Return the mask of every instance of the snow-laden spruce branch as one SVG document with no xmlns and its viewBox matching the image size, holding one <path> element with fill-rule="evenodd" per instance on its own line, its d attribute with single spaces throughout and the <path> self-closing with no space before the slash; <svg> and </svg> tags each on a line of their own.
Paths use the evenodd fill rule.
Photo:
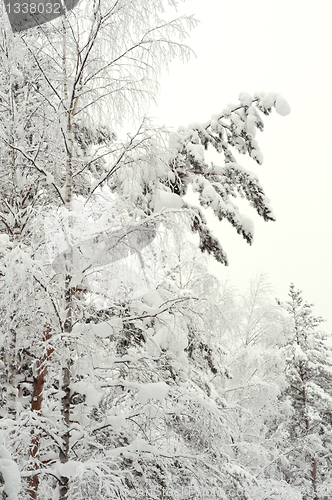
<svg viewBox="0 0 332 500">
<path fill-rule="evenodd" d="M 221 113 L 216 114 L 206 123 L 192 123 L 187 127 L 181 127 L 173 134 L 171 143 L 174 153 L 170 164 L 174 178 L 172 182 L 173 192 L 182 197 L 188 192 L 189 187 L 194 193 L 198 193 L 200 207 L 193 207 L 187 202 L 187 208 L 191 208 L 192 230 L 199 233 L 201 250 L 211 254 L 221 263 L 228 264 L 227 256 L 220 243 L 210 232 L 201 208 L 211 208 L 219 221 L 226 219 L 250 245 L 253 240 L 253 222 L 241 213 L 234 201 L 237 195 L 246 199 L 249 203 L 265 221 L 274 221 L 275 217 L 257 175 L 237 163 L 234 153 L 247 154 L 259 165 L 263 162 L 263 156 L 255 138 L 257 130 L 263 131 L 263 122 L 259 112 L 269 116 L 273 107 L 283 117 L 291 111 L 289 105 L 281 95 L 272 92 L 268 93 L 260 92 L 253 95 L 243 93 L 239 94 L 240 105 L 229 104 Z M 210 146 L 220 154 L 222 163 L 220 166 L 206 160 L 205 152 Z"/>
</svg>

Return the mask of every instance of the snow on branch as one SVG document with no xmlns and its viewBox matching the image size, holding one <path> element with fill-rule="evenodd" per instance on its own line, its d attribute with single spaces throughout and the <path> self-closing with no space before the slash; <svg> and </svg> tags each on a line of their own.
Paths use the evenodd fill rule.
<svg viewBox="0 0 332 500">
<path fill-rule="evenodd" d="M 260 166 L 263 162 L 263 156 L 256 139 L 257 130 L 262 131 L 264 126 L 261 114 L 269 115 L 274 107 L 280 115 L 285 116 L 290 112 L 290 108 L 286 100 L 280 94 L 260 92 L 252 96 L 246 93 L 240 93 L 239 98 L 240 104 L 236 105 L 230 104 L 220 113 L 215 115 L 207 123 L 192 123 L 187 127 L 181 127 L 171 140 L 171 146 L 174 152 L 171 167 L 173 177 L 170 183 L 171 191 L 180 196 L 187 195 L 189 185 L 193 191 L 199 194 L 199 202 L 201 207 L 212 209 L 219 221 L 226 219 L 250 245 L 253 239 L 253 222 L 245 216 L 240 213 L 239 208 L 233 201 L 237 196 L 246 199 L 249 203 L 265 221 L 274 221 L 275 217 L 262 187 L 256 174 L 238 164 L 233 153 L 247 154 Z M 201 215 L 193 219 L 192 229 L 200 235 L 201 242 L 200 246 L 202 250 L 214 255 L 219 262 L 227 263 L 227 258 L 217 240 L 213 238 L 207 227 L 206 222 Z M 212 148 L 223 157 L 223 165 L 219 166 L 206 160 L 206 151 Z"/>
</svg>

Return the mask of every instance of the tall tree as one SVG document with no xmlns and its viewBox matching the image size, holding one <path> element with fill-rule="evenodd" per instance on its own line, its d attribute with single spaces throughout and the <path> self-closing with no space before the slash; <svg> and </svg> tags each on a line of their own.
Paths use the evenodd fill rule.
<svg viewBox="0 0 332 500">
<path fill-rule="evenodd" d="M 4 68 L 3 95 L 8 95 L 8 103 L 2 98 L 3 113 L 1 138 L 13 159 L 13 166 L 5 165 L 13 180 L 12 185 L 6 180 L 7 191 L 3 192 L 2 202 L 6 207 L 2 214 L 2 222 L 9 237 L 4 258 L 3 273 L 6 285 L 4 300 L 7 304 L 6 323 L 9 334 L 3 332 L 7 343 L 4 348 L 8 370 L 8 399 L 15 417 L 22 377 L 31 401 L 32 415 L 36 422 L 31 431 L 28 489 L 29 498 L 37 498 L 39 478 L 49 461 L 41 456 L 41 449 L 46 453 L 45 438 L 47 423 L 46 413 L 53 397 L 41 408 L 42 400 L 51 389 L 53 375 L 55 388 L 61 389 L 61 416 L 54 416 L 62 430 L 62 442 L 54 436 L 49 448 L 59 451 L 60 462 L 64 467 L 69 459 L 71 412 L 70 388 L 74 348 L 71 339 L 73 326 L 82 310 L 75 294 L 79 287 L 73 285 L 73 252 L 69 252 L 62 277 L 46 263 L 45 240 L 40 232 L 43 219 L 33 207 L 41 197 L 44 213 L 51 213 L 63 205 L 70 215 L 75 195 L 85 194 L 90 197 L 118 168 L 134 161 L 140 169 L 154 160 L 161 165 L 156 147 L 155 133 L 144 124 L 139 126 L 137 133 L 123 142 L 115 142 L 109 126 L 89 126 L 92 116 L 105 105 L 108 110 L 107 121 L 124 120 L 126 112 L 133 113 L 141 101 L 154 95 L 158 69 L 176 55 L 188 56 L 189 50 L 179 41 L 172 41 L 173 34 L 181 39 L 185 34 L 185 25 L 194 24 L 189 17 L 164 21 L 160 16 L 161 3 L 142 1 L 138 9 L 129 1 L 117 2 L 86 2 L 85 8 L 66 16 L 56 23 L 37 29 L 37 36 L 26 34 L 14 40 L 10 33 L 2 32 Z M 60 472 L 60 498 L 67 498 L 69 475 Z M 27 235 L 26 212 L 37 229 L 28 238 L 21 237 L 22 225 Z M 40 335 L 33 331 L 32 318 L 40 317 Z M 28 282 L 34 291 L 32 303 L 25 301 Z M 17 377 L 18 355 L 25 358 L 21 364 L 22 376 Z M 31 331 L 31 341 L 18 339 L 19 330 L 26 336 Z M 68 216 L 69 228 L 75 226 L 75 217 Z M 60 378 L 55 372 L 60 363 L 62 373 Z M 35 244 L 28 248 L 32 237 Z M 17 206 L 17 199 L 25 205 Z M 52 359 L 53 373 L 49 370 Z"/>
<path fill-rule="evenodd" d="M 220 395 L 225 399 L 231 434 L 229 446 L 232 459 L 252 475 L 252 480 L 246 489 L 254 498 L 261 499 L 267 497 L 274 489 L 271 485 L 269 474 L 264 471 L 275 458 L 276 443 L 279 436 L 271 431 L 270 420 L 280 409 L 278 398 L 285 386 L 284 365 L 281 348 L 277 345 L 282 333 L 283 319 L 275 301 L 272 287 L 264 274 L 251 281 L 245 294 L 235 296 L 235 302 L 229 306 L 234 310 L 233 317 L 225 334 L 223 344 L 226 352 L 225 361 L 229 375 L 219 386 Z"/>
<path fill-rule="evenodd" d="M 1 195 L 2 251 L 2 360 L 7 369 L 7 389 L 1 426 L 13 457 L 28 480 L 21 495 L 22 499 L 51 498 L 57 488 L 61 500 L 85 498 L 98 495 L 102 498 L 130 497 L 141 484 L 165 488 L 171 485 L 170 473 L 175 485 L 223 487 L 224 482 L 245 476 L 244 471 L 232 471 L 208 427 L 200 437 L 195 430 L 195 419 L 209 421 L 215 435 L 222 424 L 220 402 L 209 385 L 200 386 L 198 377 L 190 378 L 186 357 L 194 359 L 199 373 L 214 373 L 213 346 L 221 347 L 216 339 L 206 339 L 202 319 L 195 327 L 195 318 L 205 311 L 201 303 L 196 315 L 192 312 L 206 290 L 196 283 L 193 291 L 185 287 L 172 287 L 161 276 L 158 290 L 152 291 L 148 275 L 157 259 L 155 247 L 146 248 L 164 229 L 168 230 L 189 216 L 189 227 L 200 236 L 200 247 L 226 263 L 226 255 L 205 222 L 202 211 L 182 200 L 190 184 L 201 194 L 201 206 L 211 206 L 219 219 L 227 218 L 250 243 L 252 239 L 251 228 L 231 200 L 236 190 L 248 199 L 266 220 L 274 219 L 257 177 L 236 164 L 231 152 L 232 147 L 262 162 L 254 136 L 256 128 L 263 128 L 258 109 L 268 114 L 273 106 L 284 115 L 289 106 L 276 94 L 240 95 L 240 104 L 228 108 L 214 121 L 179 131 L 171 150 L 165 146 L 165 131 L 152 126 L 139 113 L 143 101 L 154 98 L 158 72 L 175 56 L 186 58 L 191 52 L 182 42 L 194 20 L 185 17 L 168 20 L 163 15 L 163 2 L 145 0 L 135 3 L 129 0 L 85 1 L 60 19 L 13 38 L 9 32 L 2 32 L 1 135 L 5 181 Z M 121 257 L 143 276 L 150 290 L 137 297 L 122 277 L 111 283 L 109 278 Z M 137 113 L 137 131 L 120 140 L 112 130 L 115 122 L 123 122 Z M 210 144 L 225 156 L 223 168 L 206 164 L 201 151 Z M 194 465 L 198 472 L 192 479 Z"/>
<path fill-rule="evenodd" d="M 308 499 L 319 500 L 324 494 L 324 489 L 330 481 L 329 475 L 332 440 L 331 413 L 332 409 L 331 374 L 331 349 L 327 343 L 327 335 L 316 329 L 324 319 L 313 314 L 313 305 L 304 301 L 301 290 L 297 290 L 292 283 L 289 290 L 289 300 L 285 306 L 290 319 L 289 337 L 285 348 L 286 360 L 286 373 L 288 384 L 283 396 L 291 405 L 292 413 L 286 421 L 288 434 L 285 459 L 281 468 L 287 481 L 298 486 L 302 492 L 302 499 Z"/>
</svg>

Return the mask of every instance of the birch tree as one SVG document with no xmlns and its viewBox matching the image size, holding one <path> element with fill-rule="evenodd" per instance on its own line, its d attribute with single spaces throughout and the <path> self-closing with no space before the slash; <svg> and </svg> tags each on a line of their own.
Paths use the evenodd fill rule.
<svg viewBox="0 0 332 500">
<path fill-rule="evenodd" d="M 142 167 L 155 160 L 157 165 L 163 164 L 154 148 L 149 151 L 157 134 L 142 123 L 134 134 L 125 141 L 114 141 L 114 134 L 110 132 L 112 120 L 120 121 L 137 110 L 144 100 L 149 100 L 154 94 L 157 74 L 162 66 L 175 56 L 187 57 L 190 51 L 180 42 L 193 22 L 190 18 L 178 18 L 168 21 L 160 17 L 162 3 L 142 2 L 136 7 L 130 2 L 87 2 L 79 11 L 65 15 L 59 22 L 39 28 L 35 34 L 25 34 L 13 41 L 10 34 L 3 33 L 3 60 L 7 58 L 8 82 L 3 82 L 4 94 L 8 93 L 8 103 L 2 99 L 2 105 L 7 113 L 9 127 L 4 125 L 2 140 L 13 159 L 13 167 L 5 166 L 14 180 L 2 202 L 7 204 L 18 183 L 23 186 L 22 207 L 16 207 L 16 199 L 12 202 L 20 216 L 19 222 L 11 206 L 1 214 L 8 240 L 5 237 L 4 276 L 8 287 L 10 281 L 18 286 L 6 289 L 5 302 L 14 306 L 8 317 L 9 334 L 5 334 L 8 356 L 8 400 L 15 416 L 19 394 L 17 375 L 18 353 L 25 352 L 24 346 L 17 344 L 18 327 L 26 335 L 29 330 L 29 321 L 20 306 L 20 293 L 24 295 L 22 284 L 29 274 L 34 296 L 31 318 L 39 311 L 46 311 L 48 303 L 52 308 L 40 329 L 41 353 L 35 347 L 24 358 L 28 361 L 24 377 L 29 379 L 29 358 L 37 360 L 33 367 L 33 387 L 26 390 L 31 394 L 31 414 L 36 420 L 35 430 L 31 432 L 30 457 L 27 492 L 30 498 L 37 498 L 39 479 L 49 461 L 40 456 L 40 436 L 45 434 L 47 407 L 53 399 L 48 391 L 49 401 L 42 412 L 41 402 L 46 393 L 46 376 L 50 385 L 49 361 L 52 357 L 53 370 L 61 364 L 61 378 L 56 374 L 53 383 L 61 396 L 59 423 L 62 435 L 57 437 L 53 431 L 50 449 L 58 450 L 61 467 L 53 476 L 59 476 L 60 498 L 68 498 L 69 475 L 64 468 L 69 459 L 71 399 L 70 390 L 73 349 L 70 337 L 78 314 L 75 293 L 79 286 L 73 287 L 73 255 L 69 253 L 65 271 L 62 277 L 55 273 L 45 264 L 46 252 L 27 249 L 25 240 L 19 238 L 27 220 L 21 220 L 30 198 L 36 204 L 37 196 L 50 196 L 45 211 L 55 210 L 63 205 L 70 214 L 74 197 L 83 192 L 91 198 L 100 185 L 122 166 L 135 160 Z M 10 66 L 20 50 L 34 70 L 27 82 L 22 82 L 28 72 L 23 62 L 16 60 L 16 74 Z M 42 222 L 35 210 L 32 216 L 35 224 Z M 102 127 L 90 126 L 93 116 Z M 43 270 L 42 275 L 34 271 L 40 264 Z M 36 121 L 36 115 L 41 109 L 42 120 Z M 87 147 L 92 145 L 89 156 L 85 155 Z M 44 438 L 43 451 L 48 453 Z M 32 99 L 34 106 L 27 109 Z M 13 220 L 13 229 L 7 219 Z M 38 238 L 37 246 L 44 243 Z M 23 130 L 27 139 L 22 140 Z M 73 226 L 74 218 L 68 222 Z M 28 186 L 27 178 L 33 187 Z M 52 295 L 49 290 L 52 282 Z M 21 264 L 21 273 L 17 264 Z"/>
<path fill-rule="evenodd" d="M 8 32 L 2 32 L 2 131 L 4 186 L 1 199 L 2 247 L 2 350 L 7 394 L 3 395 L 4 410 L 1 422 L 7 445 L 26 480 L 20 498 L 72 498 L 134 496 L 140 487 L 170 488 L 170 484 L 198 488 L 205 484 L 225 492 L 223 485 L 245 480 L 246 471 L 233 468 L 207 428 L 204 436 L 198 436 L 194 424 L 207 418 L 215 435 L 223 425 L 221 403 L 208 385 L 201 388 L 197 380 L 190 380 L 187 357 L 196 358 L 187 347 L 190 338 L 200 364 L 199 372 L 214 369 L 212 348 L 204 337 L 203 326 L 189 331 L 198 316 L 192 313 L 203 287 L 173 287 L 161 276 L 157 291 L 149 283 L 149 266 L 156 258 L 156 248 L 143 252 L 156 237 L 185 219 L 190 228 L 200 236 L 200 248 L 226 264 L 225 253 L 205 222 L 202 210 L 183 200 L 190 184 L 200 194 L 201 206 L 211 206 L 220 220 L 225 217 L 251 243 L 252 231 L 231 200 L 236 190 L 248 199 L 267 221 L 274 218 L 258 178 L 235 163 L 231 148 L 248 154 L 260 164 L 262 159 L 253 136 L 262 126 L 259 110 L 268 115 L 274 106 L 282 115 L 289 111 L 287 103 L 277 94 L 259 94 L 253 98 L 241 93 L 239 105 L 231 106 L 209 123 L 180 130 L 169 146 L 166 131 L 153 127 L 141 113 L 142 106 L 155 98 L 158 74 L 175 57 L 187 58 L 191 51 L 183 44 L 188 31 L 195 23 L 192 18 L 179 17 L 169 20 L 163 12 L 163 2 L 118 0 L 84 2 L 52 23 L 14 37 Z M 129 256 L 136 260 L 149 290 L 137 295 L 130 280 L 108 278 L 116 266 L 105 272 L 100 269 Z M 217 168 L 206 163 L 201 151 L 210 144 L 224 156 L 225 165 Z M 123 139 L 114 133 L 115 123 L 123 124 L 135 120 L 135 129 Z M 173 491 L 168 495 L 175 499 L 179 492 Z M 197 309 L 204 316 L 204 306 Z"/>
</svg>

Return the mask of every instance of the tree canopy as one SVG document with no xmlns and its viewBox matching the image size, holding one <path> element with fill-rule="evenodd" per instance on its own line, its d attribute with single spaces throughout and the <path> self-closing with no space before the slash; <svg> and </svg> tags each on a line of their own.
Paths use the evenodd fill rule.
<svg viewBox="0 0 332 500">
<path fill-rule="evenodd" d="M 230 105 L 205 123 L 194 123 L 173 133 L 156 125 L 142 112 L 143 104 L 156 99 L 159 73 L 177 56 L 185 60 L 192 54 L 185 42 L 188 32 L 197 22 L 190 16 L 169 16 L 177 1 L 85 0 L 56 20 L 15 35 L 2 27 L 0 42 L 0 133 L 1 153 L 0 230 L 0 374 L 2 383 L 0 413 L 0 468 L 2 493 L 12 500 L 54 499 L 67 500 L 161 497 L 171 499 L 209 497 L 263 500 L 268 497 L 297 499 L 301 488 L 320 499 L 318 489 L 328 481 L 330 417 L 329 383 L 330 357 L 323 335 L 315 330 L 321 320 L 311 316 L 311 307 L 301 303 L 301 294 L 290 288 L 291 301 L 285 308 L 277 305 L 264 278 L 253 283 L 245 298 L 240 296 L 208 272 L 208 253 L 220 263 L 229 263 L 225 251 L 207 223 L 204 211 L 210 207 L 219 221 L 226 219 L 250 245 L 253 240 L 252 223 L 236 206 L 236 196 L 246 199 L 266 222 L 276 219 L 257 175 L 237 163 L 236 155 L 247 154 L 258 166 L 264 161 L 255 135 L 263 129 L 263 115 L 269 115 L 273 108 L 282 116 L 291 110 L 283 97 L 275 93 L 240 94 L 238 104 Z M 116 133 L 117 123 L 125 129 L 128 120 L 137 127 L 126 134 Z M 211 150 L 219 154 L 220 166 L 209 160 Z M 293 478 L 304 464 L 301 484 Z M 191 193 L 198 193 L 199 203 L 191 202 Z M 320 406 L 313 410 L 313 400 L 319 397 Z M 299 456 L 305 444 L 306 457 Z"/>
</svg>

